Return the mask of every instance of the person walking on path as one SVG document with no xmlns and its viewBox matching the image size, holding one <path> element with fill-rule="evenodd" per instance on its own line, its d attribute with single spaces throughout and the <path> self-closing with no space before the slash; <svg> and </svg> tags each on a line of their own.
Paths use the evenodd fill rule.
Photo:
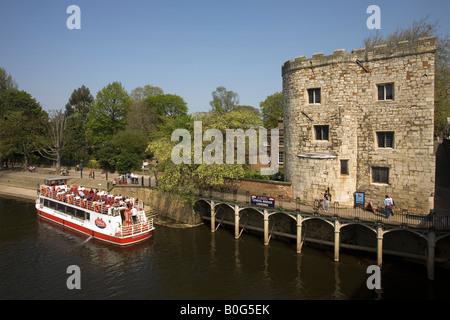
<svg viewBox="0 0 450 320">
<path fill-rule="evenodd" d="M 325 210 L 328 211 L 329 211 L 329 205 L 330 195 L 328 191 L 329 190 L 325 190 L 324 194 L 324 198 Z"/>
<path fill-rule="evenodd" d="M 324 211 L 325 211 L 324 204 L 324 195 L 325 194 L 321 193 L 319 199 L 319 210 Z"/>
<path fill-rule="evenodd" d="M 386 194 L 384 202 L 385 208 L 386 218 L 389 218 L 389 214 L 391 209 L 392 201 L 392 199 L 387 195 Z"/>
<path fill-rule="evenodd" d="M 395 203 L 393 199 L 392 198 L 392 197 L 389 198 L 391 202 L 389 209 L 391 215 L 394 216 L 394 213 L 393 208 L 395 205 Z"/>
</svg>

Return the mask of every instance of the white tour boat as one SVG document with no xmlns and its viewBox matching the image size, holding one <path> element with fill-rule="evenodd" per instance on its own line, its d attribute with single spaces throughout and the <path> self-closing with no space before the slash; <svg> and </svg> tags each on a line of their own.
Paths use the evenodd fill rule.
<svg viewBox="0 0 450 320">
<path fill-rule="evenodd" d="M 148 220 L 145 214 L 142 201 L 139 202 L 132 198 L 115 197 L 104 191 L 98 192 L 89 191 L 82 187 L 74 185 L 71 186 L 67 185 L 67 179 L 61 178 L 50 178 L 44 180 L 44 184 L 40 186 L 38 198 L 35 205 L 39 216 L 43 218 L 93 237 L 94 238 L 122 246 L 138 243 L 151 237 L 154 229 L 153 222 L 153 218 Z"/>
</svg>

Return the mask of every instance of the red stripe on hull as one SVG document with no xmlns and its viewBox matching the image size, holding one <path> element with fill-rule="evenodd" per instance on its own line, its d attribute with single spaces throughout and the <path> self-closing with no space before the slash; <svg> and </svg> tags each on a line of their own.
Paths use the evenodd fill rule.
<svg viewBox="0 0 450 320">
<path fill-rule="evenodd" d="M 143 241 L 152 236 L 153 231 L 152 229 L 142 233 L 122 238 L 108 235 L 98 232 L 93 231 L 95 230 L 90 229 L 60 218 L 39 210 L 36 210 L 39 216 L 48 220 L 72 229 L 87 235 L 93 236 L 94 238 L 111 243 L 123 246 L 137 243 Z"/>
</svg>

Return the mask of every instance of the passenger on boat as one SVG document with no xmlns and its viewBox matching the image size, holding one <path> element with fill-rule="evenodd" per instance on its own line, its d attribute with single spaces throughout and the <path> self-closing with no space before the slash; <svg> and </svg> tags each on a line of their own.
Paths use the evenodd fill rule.
<svg viewBox="0 0 450 320">
<path fill-rule="evenodd" d="M 134 224 L 137 223 L 137 213 L 138 213 L 136 208 L 132 208 L 134 209 L 131 209 L 132 219 Z"/>
</svg>

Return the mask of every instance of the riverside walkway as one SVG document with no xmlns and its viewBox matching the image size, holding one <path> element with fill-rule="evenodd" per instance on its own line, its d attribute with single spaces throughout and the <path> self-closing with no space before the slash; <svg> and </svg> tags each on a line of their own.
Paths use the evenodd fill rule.
<svg viewBox="0 0 450 320">
<path fill-rule="evenodd" d="M 207 191 L 199 190 L 197 204 L 205 203 L 209 208 L 209 214 L 203 215 L 201 219 L 210 221 L 210 232 L 215 232 L 220 225 L 227 225 L 234 226 L 234 235 L 237 240 L 245 229 L 257 231 L 264 234 L 264 245 L 268 245 L 272 235 L 296 239 L 297 252 L 300 253 L 305 239 L 303 228 L 305 222 L 316 219 L 320 220 L 331 226 L 334 231 L 334 242 L 330 243 L 326 241 L 315 241 L 325 244 L 332 244 L 334 248 L 334 260 L 339 262 L 339 253 L 341 245 L 340 236 L 342 228 L 352 225 L 361 225 L 372 231 L 376 238 L 377 263 L 381 268 L 383 251 L 383 240 L 385 234 L 396 231 L 408 231 L 424 239 L 427 244 L 426 256 L 422 258 L 426 260 L 428 279 L 434 279 L 435 252 L 436 242 L 450 235 L 450 216 L 438 216 L 433 213 L 426 215 L 412 215 L 405 211 L 397 213 L 387 219 L 384 213 L 367 211 L 363 208 L 345 208 L 334 202 L 329 211 L 322 210 L 315 206 L 308 206 L 298 201 L 293 201 L 280 197 L 275 199 L 276 203 L 275 208 L 264 208 L 250 205 L 250 195 L 234 194 L 209 190 Z M 290 232 L 276 227 L 277 221 L 275 217 L 280 215 L 285 216 L 296 226 L 289 229 L 296 232 Z M 254 212 L 253 217 L 260 217 L 253 219 L 253 223 L 248 223 L 248 211 Z M 353 249 L 362 249 L 361 245 L 346 246 Z M 408 253 L 388 252 L 394 254 L 408 256 Z M 307 240 L 314 242 L 314 238 Z M 417 258 L 417 256 L 409 255 L 411 257 Z"/>
</svg>

